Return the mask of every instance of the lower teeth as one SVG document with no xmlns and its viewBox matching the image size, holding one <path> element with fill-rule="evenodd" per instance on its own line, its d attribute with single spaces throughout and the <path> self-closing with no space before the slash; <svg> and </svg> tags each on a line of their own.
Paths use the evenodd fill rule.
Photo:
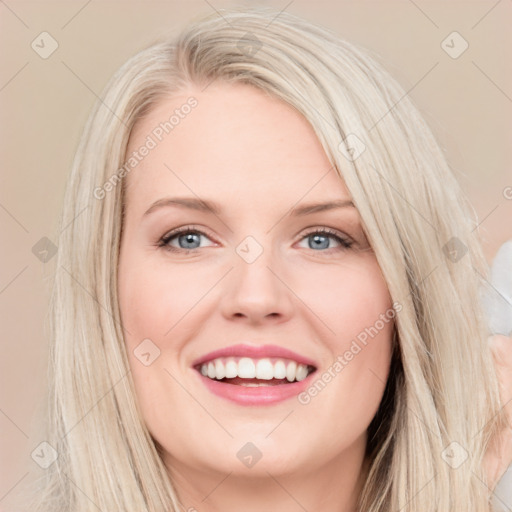
<svg viewBox="0 0 512 512">
<path fill-rule="evenodd" d="M 258 387 L 265 386 L 265 387 L 278 385 L 289 384 L 290 382 L 285 379 L 277 379 L 265 380 L 249 379 L 245 380 L 237 377 L 238 378 L 228 379 L 225 378 L 220 380 L 212 379 L 218 382 L 222 382 L 228 384 L 241 386 L 248 387 Z"/>
<path fill-rule="evenodd" d="M 249 387 L 271 386 L 272 386 L 271 384 L 263 383 L 241 383 L 238 385 L 242 386 Z"/>
</svg>

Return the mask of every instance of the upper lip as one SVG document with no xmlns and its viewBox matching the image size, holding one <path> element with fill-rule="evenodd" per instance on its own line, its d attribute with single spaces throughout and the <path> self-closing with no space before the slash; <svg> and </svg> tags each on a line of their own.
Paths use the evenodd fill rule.
<svg viewBox="0 0 512 512">
<path fill-rule="evenodd" d="M 208 353 L 196 359 L 191 366 L 197 366 L 220 357 L 246 357 L 258 359 L 268 357 L 273 357 L 290 359 L 299 363 L 312 366 L 317 367 L 316 363 L 310 359 L 286 348 L 275 345 L 257 345 L 235 344 Z"/>
</svg>

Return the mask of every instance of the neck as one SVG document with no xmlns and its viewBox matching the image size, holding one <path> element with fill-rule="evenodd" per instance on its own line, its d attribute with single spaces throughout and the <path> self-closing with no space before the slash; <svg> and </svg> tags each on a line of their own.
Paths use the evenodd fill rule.
<svg viewBox="0 0 512 512">
<path fill-rule="evenodd" d="M 322 510 L 322 512 L 357 512 L 357 503 L 368 472 L 368 461 L 364 459 L 365 438 L 358 446 L 353 446 L 335 458 L 312 470 L 296 469 L 287 473 L 274 474 L 269 467 L 256 473 L 245 473 L 206 471 L 184 465 L 175 460 L 166 460 L 167 467 L 171 468 L 170 475 L 180 501 L 187 512 L 259 512 L 263 510 L 278 510 L 282 512 L 296 512 Z"/>
</svg>

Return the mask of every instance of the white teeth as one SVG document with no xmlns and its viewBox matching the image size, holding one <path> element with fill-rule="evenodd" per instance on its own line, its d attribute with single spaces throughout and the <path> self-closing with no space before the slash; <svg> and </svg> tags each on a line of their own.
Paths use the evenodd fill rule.
<svg viewBox="0 0 512 512">
<path fill-rule="evenodd" d="M 255 364 L 253 360 L 249 358 L 240 358 L 238 365 L 238 377 L 252 379 L 256 377 L 256 369 Z"/>
<path fill-rule="evenodd" d="M 224 378 L 225 376 L 225 367 L 223 362 L 219 359 L 218 358 L 215 362 L 215 378 L 220 379 Z"/>
<path fill-rule="evenodd" d="M 309 375 L 309 370 L 307 365 L 297 363 L 293 361 L 281 359 L 273 359 L 274 363 L 270 358 L 256 359 L 245 357 L 238 359 L 232 357 L 228 358 L 218 358 L 201 365 L 200 372 L 203 376 L 219 380 L 226 378 L 229 379 L 238 377 L 248 379 L 252 379 L 256 378 L 261 380 L 286 379 L 290 382 L 303 380 Z M 261 384 L 254 383 L 255 387 Z"/>
<path fill-rule="evenodd" d="M 296 375 L 297 364 L 293 361 L 292 361 L 288 363 L 286 370 L 286 377 L 289 382 L 291 382 L 295 379 Z"/>
<path fill-rule="evenodd" d="M 274 364 L 274 378 L 279 379 L 284 379 L 286 376 L 286 366 L 284 362 L 280 360 Z"/>
<path fill-rule="evenodd" d="M 297 381 L 301 381 L 305 379 L 307 377 L 308 373 L 307 367 L 306 367 L 303 365 L 298 365 L 296 373 L 296 379 Z"/>
<path fill-rule="evenodd" d="M 274 378 L 274 370 L 271 361 L 268 359 L 262 359 L 258 361 L 256 367 L 256 379 L 270 380 Z"/>
<path fill-rule="evenodd" d="M 208 377 L 213 379 L 216 375 L 214 363 L 213 362 L 209 362 L 208 364 L 208 368 L 207 373 Z"/>
<path fill-rule="evenodd" d="M 225 377 L 228 378 L 233 378 L 237 377 L 238 373 L 238 364 L 232 359 L 228 359 L 225 366 L 225 373 L 226 373 Z"/>
</svg>

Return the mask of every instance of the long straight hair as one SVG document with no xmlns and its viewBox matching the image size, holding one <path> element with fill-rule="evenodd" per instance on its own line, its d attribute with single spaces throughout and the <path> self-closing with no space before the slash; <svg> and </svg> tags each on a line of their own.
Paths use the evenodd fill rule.
<svg viewBox="0 0 512 512">
<path fill-rule="evenodd" d="M 334 169 L 344 181 L 354 201 L 394 302 L 399 303 L 392 366 L 382 404 L 369 428 L 368 455 L 371 467 L 359 503 L 361 512 L 491 511 L 482 460 L 491 435 L 502 425 L 497 384 L 488 347 L 485 319 L 479 301 L 483 277 L 487 270 L 476 235 L 472 214 L 432 133 L 404 91 L 369 54 L 327 30 L 289 14 L 263 8 L 229 10 L 192 21 L 179 36 L 157 42 L 131 58 L 114 75 L 87 121 L 67 183 L 55 280 L 51 300 L 50 390 L 45 438 L 59 456 L 45 472 L 37 500 L 30 510 L 60 512 L 118 511 L 157 512 L 184 510 L 140 413 L 126 355 L 117 297 L 117 269 L 123 214 L 126 150 L 134 126 L 162 99 L 195 85 L 205 88 L 213 81 L 250 84 L 291 105 L 312 125 Z"/>
</svg>

